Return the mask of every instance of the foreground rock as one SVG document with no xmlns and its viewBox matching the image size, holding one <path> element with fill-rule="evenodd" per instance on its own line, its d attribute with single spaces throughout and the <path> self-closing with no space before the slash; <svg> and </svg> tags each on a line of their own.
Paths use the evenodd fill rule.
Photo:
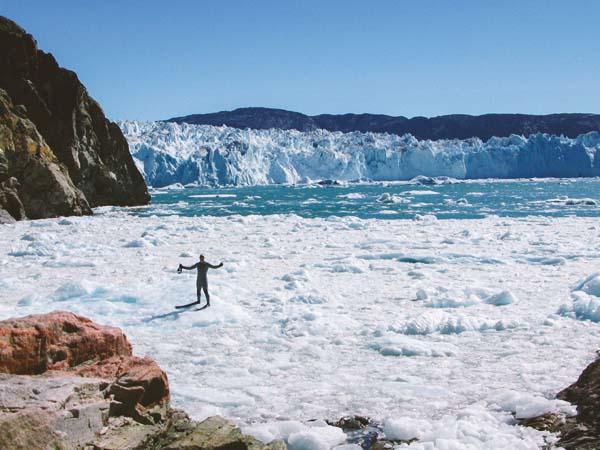
<svg viewBox="0 0 600 450">
<path fill-rule="evenodd" d="M 267 445 L 249 436 L 244 435 L 234 425 L 219 417 L 213 417 L 201 422 L 192 421 L 185 413 L 170 408 L 167 376 L 152 359 L 132 356 L 130 343 L 120 329 L 96 324 L 88 319 L 68 312 L 55 312 L 47 314 L 0 321 L 0 448 L 19 450 L 31 449 L 88 450 L 150 450 L 154 449 L 189 450 L 285 450 L 285 444 L 279 440 Z"/>
<path fill-rule="evenodd" d="M 584 370 L 576 382 L 559 393 L 556 397 L 577 405 L 577 415 L 573 417 L 565 417 L 554 414 L 548 414 L 523 421 L 523 425 L 530 426 L 537 429 L 550 431 L 561 434 L 557 444 L 568 450 L 572 449 L 583 450 L 595 450 L 600 448 L 600 359 L 597 359 Z"/>
<path fill-rule="evenodd" d="M 88 319 L 69 312 L 58 311 L 42 315 L 33 315 L 22 318 L 0 321 L 0 373 L 23 374 L 40 374 L 50 370 L 67 370 L 88 361 L 102 361 L 114 356 L 132 356 L 131 344 L 119 328 L 97 325 Z"/>
<path fill-rule="evenodd" d="M 25 218 L 35 219 L 64 215 L 91 214 L 91 207 L 103 205 L 136 205 L 148 203 L 149 197 L 146 186 L 130 155 L 126 141 L 117 125 L 107 120 L 99 105 L 89 95 L 75 73 L 60 67 L 52 55 L 39 50 L 33 37 L 11 20 L 0 16 L 0 122 L 0 207 L 17 220 Z"/>
</svg>

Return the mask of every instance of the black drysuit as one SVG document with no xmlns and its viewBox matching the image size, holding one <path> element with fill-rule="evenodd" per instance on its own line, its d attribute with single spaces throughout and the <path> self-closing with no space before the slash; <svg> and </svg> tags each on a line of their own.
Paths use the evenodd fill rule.
<svg viewBox="0 0 600 450">
<path fill-rule="evenodd" d="M 223 265 L 222 263 L 218 265 L 213 265 L 202 261 L 197 263 L 192 266 L 185 266 L 181 265 L 182 269 L 190 270 L 197 269 L 197 299 L 199 303 L 201 296 L 201 291 L 203 290 L 208 304 L 210 304 L 210 297 L 208 292 L 207 273 L 209 268 L 216 269 L 222 267 Z"/>
</svg>

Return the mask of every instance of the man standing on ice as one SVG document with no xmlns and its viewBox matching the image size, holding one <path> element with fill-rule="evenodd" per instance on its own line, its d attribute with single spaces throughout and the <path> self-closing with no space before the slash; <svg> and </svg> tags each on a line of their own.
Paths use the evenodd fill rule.
<svg viewBox="0 0 600 450">
<path fill-rule="evenodd" d="M 197 301 L 186 305 L 176 306 L 176 308 L 186 307 L 201 303 L 200 302 L 202 289 L 203 290 L 207 301 L 207 303 L 204 308 L 210 306 L 210 299 L 208 291 L 207 274 L 209 268 L 216 269 L 223 266 L 222 262 L 218 265 L 213 265 L 205 261 L 204 255 L 200 255 L 199 262 L 191 266 L 184 266 L 180 263 L 177 272 L 181 274 L 183 269 L 188 270 L 192 270 L 197 269 Z"/>
</svg>

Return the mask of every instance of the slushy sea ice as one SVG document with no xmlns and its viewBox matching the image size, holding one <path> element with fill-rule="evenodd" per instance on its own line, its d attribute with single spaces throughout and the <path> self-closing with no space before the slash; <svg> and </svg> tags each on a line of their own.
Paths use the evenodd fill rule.
<svg viewBox="0 0 600 450">
<path fill-rule="evenodd" d="M 221 413 L 262 439 L 285 435 L 293 448 L 319 450 L 344 444 L 338 431 L 327 428 L 321 421 L 356 414 L 374 418 L 392 436 L 416 436 L 418 440 L 402 446 L 415 449 L 479 448 L 539 449 L 550 437 L 533 429 L 516 426 L 516 418 L 548 411 L 572 413 L 572 407 L 554 399 L 555 394 L 576 380 L 583 368 L 595 357 L 600 327 L 588 314 L 575 313 L 576 292 L 597 298 L 597 277 L 589 271 L 600 262 L 598 219 L 584 217 L 417 221 L 331 217 L 307 219 L 293 215 L 204 217 L 136 217 L 119 208 L 91 217 L 43 220 L 4 226 L 0 235 L 0 318 L 66 309 L 103 323 L 122 327 L 138 354 L 152 356 L 169 374 L 174 406 L 183 408 L 197 419 Z M 196 298 L 194 273 L 176 274 L 178 263 L 193 263 L 202 252 L 210 263 L 225 262 L 223 269 L 209 273 L 211 307 L 203 311 L 175 311 L 174 306 Z M 550 256 L 561 259 L 561 264 L 540 263 Z M 145 245 L 128 245 L 142 239 Z"/>
</svg>

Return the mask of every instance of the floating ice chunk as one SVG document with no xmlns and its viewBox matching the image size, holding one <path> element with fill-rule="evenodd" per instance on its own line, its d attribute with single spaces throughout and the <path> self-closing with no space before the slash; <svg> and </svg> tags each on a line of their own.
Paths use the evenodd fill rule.
<svg viewBox="0 0 600 450">
<path fill-rule="evenodd" d="M 590 295 L 582 291 L 576 291 L 571 293 L 572 301 L 571 305 L 564 304 L 559 307 L 558 313 L 562 315 L 569 316 L 581 320 L 589 320 L 593 322 L 600 322 L 600 297 Z"/>
<path fill-rule="evenodd" d="M 407 199 L 396 195 L 393 195 L 387 192 L 382 194 L 377 198 L 377 202 L 383 203 L 398 204 L 405 203 L 403 204 L 410 203 L 410 200 Z"/>
<path fill-rule="evenodd" d="M 68 300 L 79 297 L 88 296 L 89 292 L 81 283 L 77 282 L 68 282 L 56 289 L 52 297 L 56 301 L 63 301 Z"/>
<path fill-rule="evenodd" d="M 431 214 L 427 214 L 421 215 L 422 214 L 417 214 L 414 216 L 414 220 L 417 221 L 428 222 L 437 221 L 437 217 L 435 215 Z"/>
<path fill-rule="evenodd" d="M 504 291 L 490 296 L 484 299 L 486 303 L 498 306 L 506 305 L 517 302 L 516 296 L 511 292 L 505 289 Z"/>
<path fill-rule="evenodd" d="M 144 239 L 135 239 L 125 244 L 123 247 L 130 248 L 143 248 L 149 246 L 148 242 Z"/>
<path fill-rule="evenodd" d="M 399 262 L 417 264 L 417 263 L 428 264 L 434 264 L 443 261 L 442 259 L 434 256 L 399 253 L 383 253 L 379 254 L 373 253 L 358 256 L 358 258 L 365 260 L 396 260 Z"/>
<path fill-rule="evenodd" d="M 192 198 L 208 198 L 206 199 L 213 198 L 235 198 L 238 196 L 235 194 L 193 194 L 195 195 L 190 195 L 187 197 Z"/>
<path fill-rule="evenodd" d="M 493 320 L 462 314 L 449 314 L 443 311 L 434 310 L 432 311 L 427 311 L 391 327 L 395 332 L 411 335 L 425 335 L 434 333 L 449 334 L 458 334 L 471 331 L 501 331 L 527 325 L 516 320 L 505 319 Z"/>
<path fill-rule="evenodd" d="M 470 205 L 470 204 L 466 198 L 461 198 L 456 200 L 452 199 L 445 199 L 444 202 L 447 205 L 459 205 L 463 206 Z"/>
<path fill-rule="evenodd" d="M 327 299 L 325 297 L 312 295 L 298 295 L 290 298 L 289 301 L 291 303 L 314 304 L 323 304 L 327 303 Z"/>
<path fill-rule="evenodd" d="M 372 348 L 380 352 L 382 356 L 431 356 L 435 357 L 452 356 L 457 355 L 457 348 L 453 345 L 448 343 L 424 341 L 399 335 L 389 333 L 379 338 L 376 338 L 375 342 L 371 344 Z"/>
<path fill-rule="evenodd" d="M 510 419 L 504 414 L 493 414 L 482 406 L 476 405 L 459 411 L 454 415 L 444 415 L 439 419 L 426 422 L 425 420 L 402 417 L 395 417 L 385 422 L 393 421 L 393 425 L 388 426 L 390 436 L 404 437 L 406 440 L 417 439 L 409 443 L 404 443 L 394 446 L 395 449 L 430 450 L 529 450 L 541 448 L 548 443 L 544 438 L 546 434 L 527 427 L 515 427 Z M 397 425 L 399 434 L 394 434 Z M 384 426 L 384 433 L 389 437 Z"/>
<path fill-rule="evenodd" d="M 284 281 L 290 282 L 295 281 L 308 281 L 308 275 L 306 271 L 304 270 L 300 270 L 295 272 L 287 274 L 280 278 Z"/>
<path fill-rule="evenodd" d="M 31 306 L 34 302 L 34 296 L 27 296 L 22 298 L 17 302 L 17 306 L 22 307 Z"/>
<path fill-rule="evenodd" d="M 572 289 L 573 292 L 577 291 L 581 291 L 593 296 L 600 297 L 600 272 L 596 272 L 585 278 L 579 281 Z"/>
<path fill-rule="evenodd" d="M 480 303 L 480 299 L 476 296 L 468 296 L 464 298 L 450 298 L 450 297 L 432 298 L 428 303 L 427 301 L 426 306 L 433 308 L 458 308 L 471 306 Z"/>
<path fill-rule="evenodd" d="M 548 413 L 561 413 L 571 417 L 577 414 L 576 407 L 568 402 L 556 399 L 547 399 L 543 397 L 511 390 L 503 390 L 496 392 L 489 396 L 488 400 L 492 407 L 496 406 L 503 410 L 514 413 L 517 419 L 523 419 L 535 417 Z"/>
<path fill-rule="evenodd" d="M 341 273 L 345 272 L 352 273 L 364 273 L 367 269 L 366 265 L 363 260 L 352 257 L 348 257 L 333 262 L 328 264 L 316 264 L 315 267 L 323 268 L 329 271 L 336 273 Z"/>
<path fill-rule="evenodd" d="M 429 421 L 416 419 L 408 417 L 399 417 L 394 419 L 389 418 L 385 420 L 383 429 L 386 439 L 390 440 L 409 441 L 423 437 L 427 433 L 431 431 L 432 427 Z"/>
<path fill-rule="evenodd" d="M 46 256 L 50 257 L 55 255 L 56 249 L 52 244 L 45 242 L 45 238 L 44 240 L 37 240 L 33 241 L 28 245 L 26 249 L 14 250 L 8 253 L 8 255 L 17 257 L 30 256 Z"/>
<path fill-rule="evenodd" d="M 277 439 L 281 439 L 287 441 L 291 434 L 301 432 L 307 430 L 307 426 L 298 421 L 289 420 L 287 421 L 280 421 L 243 427 L 243 432 L 253 436 L 265 443 L 268 443 Z"/>
<path fill-rule="evenodd" d="M 141 238 L 132 240 L 122 246 L 128 248 L 143 248 L 153 246 L 157 246 L 163 244 L 163 241 L 159 238 L 153 236 L 147 232 L 144 232 Z"/>
<path fill-rule="evenodd" d="M 344 443 L 346 440 L 346 436 L 341 428 L 330 426 L 321 426 L 317 427 L 311 427 L 303 431 L 296 432 L 289 435 L 287 442 L 290 450 L 328 450 L 337 445 Z"/>
<path fill-rule="evenodd" d="M 600 272 L 596 272 L 581 280 L 573 286 L 571 294 L 572 305 L 565 304 L 561 305 L 558 311 L 558 314 L 575 318 L 581 320 L 589 320 L 595 322 L 600 322 Z"/>
<path fill-rule="evenodd" d="M 365 197 L 365 195 L 360 193 L 349 193 L 347 194 L 343 194 L 336 196 L 339 198 L 354 199 L 352 200 L 360 199 L 364 199 Z"/>
<path fill-rule="evenodd" d="M 516 259 L 519 261 L 527 264 L 538 265 L 564 265 L 566 262 L 565 258 L 561 257 L 556 257 L 534 256 L 527 257 L 521 257 Z"/>
<path fill-rule="evenodd" d="M 402 192 L 402 195 L 413 196 L 423 196 L 436 195 L 440 195 L 440 193 L 435 191 L 429 190 L 408 190 L 410 191 L 406 191 Z"/>
<path fill-rule="evenodd" d="M 174 183 L 172 184 L 158 188 L 156 189 L 159 190 L 181 190 L 185 189 L 184 185 L 180 183 Z"/>
<path fill-rule="evenodd" d="M 546 203 L 555 205 L 574 206 L 598 206 L 600 203 L 599 201 L 591 198 L 571 198 L 562 196 L 564 197 L 561 197 L 550 199 L 543 201 Z"/>
<path fill-rule="evenodd" d="M 427 292 L 421 288 L 417 293 L 417 299 L 422 300 L 428 300 L 424 305 L 432 308 L 458 308 L 472 306 L 482 302 L 498 306 L 512 303 L 516 301 L 516 297 L 509 291 L 502 291 L 494 294 L 485 289 L 468 288 L 460 292 L 442 287 L 438 287 Z"/>
<path fill-rule="evenodd" d="M 569 199 L 564 203 L 569 206 L 576 205 L 596 206 L 598 205 L 598 201 L 594 199 L 588 198 L 583 198 L 579 199 Z"/>
<path fill-rule="evenodd" d="M 419 300 L 425 300 L 429 297 L 427 292 L 423 289 L 419 289 L 416 294 L 416 299 Z"/>
<path fill-rule="evenodd" d="M 518 238 L 514 236 L 512 232 L 510 231 L 506 231 L 506 232 L 499 235 L 498 238 L 500 240 L 518 240 Z"/>
<path fill-rule="evenodd" d="M 454 184 L 460 181 L 453 178 L 445 176 L 432 177 L 420 175 L 409 180 L 408 184 L 423 185 L 433 185 Z"/>
<path fill-rule="evenodd" d="M 301 204 L 308 205 L 314 204 L 318 204 L 321 202 L 318 199 L 314 198 L 310 198 L 302 202 L 301 203 Z"/>
</svg>

